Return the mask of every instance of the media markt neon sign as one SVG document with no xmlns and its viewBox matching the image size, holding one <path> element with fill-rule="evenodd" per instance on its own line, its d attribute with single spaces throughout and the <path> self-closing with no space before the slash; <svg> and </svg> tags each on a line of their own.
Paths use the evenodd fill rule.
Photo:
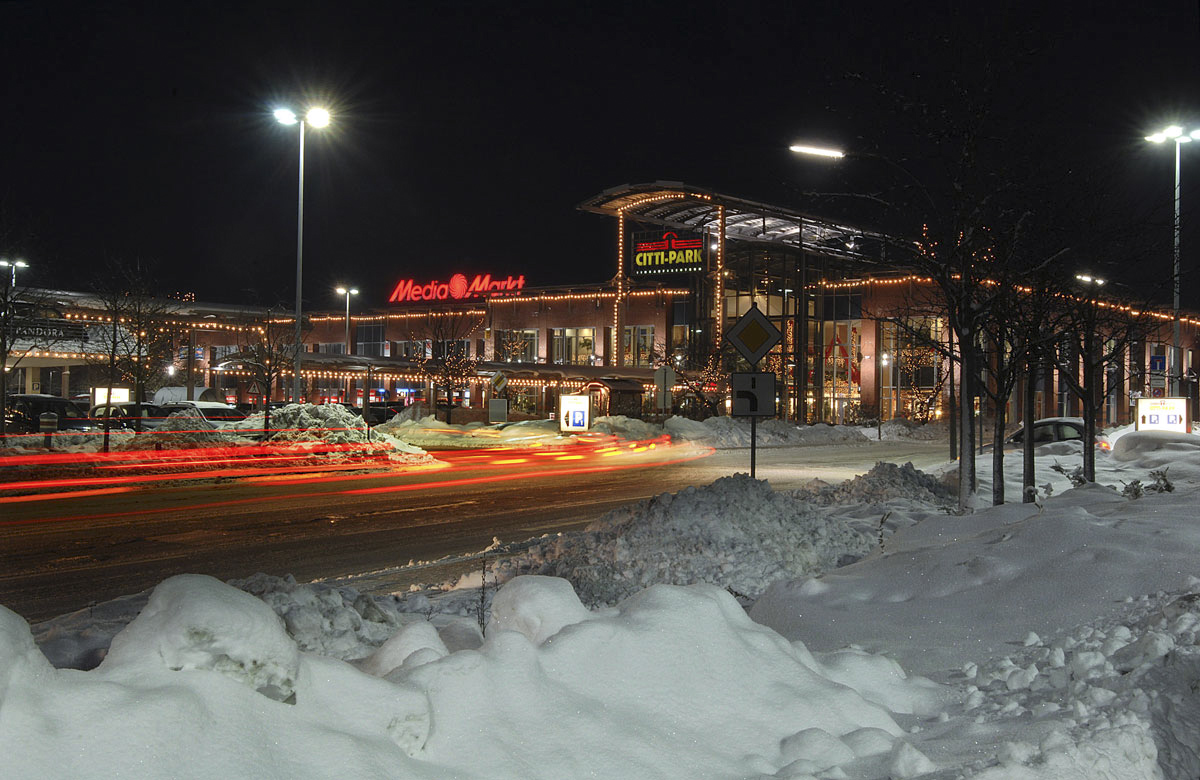
<svg viewBox="0 0 1200 780">
<path fill-rule="evenodd" d="M 673 272 L 692 272 L 704 270 L 704 239 L 702 235 L 693 233 L 682 236 L 672 230 L 662 233 L 639 233 L 633 235 L 634 254 L 632 268 L 633 275 L 643 275 Z"/>
<path fill-rule="evenodd" d="M 469 282 L 465 275 L 456 272 L 447 282 L 433 281 L 422 284 L 411 278 L 399 281 L 389 298 L 389 303 L 405 303 L 410 302 L 456 300 L 483 297 L 494 297 L 516 294 L 525 286 L 525 276 L 492 279 L 490 274 L 475 275 Z"/>
</svg>

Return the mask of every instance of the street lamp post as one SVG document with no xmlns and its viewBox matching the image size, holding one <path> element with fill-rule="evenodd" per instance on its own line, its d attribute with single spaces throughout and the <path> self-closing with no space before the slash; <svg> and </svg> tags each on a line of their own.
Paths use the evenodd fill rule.
<svg viewBox="0 0 1200 780">
<path fill-rule="evenodd" d="M 3 329 L 0 333 L 0 438 L 6 432 L 4 411 L 8 407 L 6 398 L 8 381 L 6 373 L 8 369 L 7 364 L 8 355 L 12 347 L 11 327 L 15 317 L 15 307 L 16 273 L 18 268 L 27 268 L 28 264 L 24 260 L 16 259 L 0 259 L 0 268 L 6 267 L 10 269 L 10 280 L 3 299 L 4 303 L 4 309 L 0 314 L 0 325 Z"/>
<path fill-rule="evenodd" d="M 298 117 L 292 110 L 285 108 L 275 110 L 274 115 L 277 121 L 286 125 L 299 124 L 299 165 L 298 188 L 296 275 L 295 321 L 295 352 L 293 368 L 293 402 L 300 403 L 301 389 L 301 368 L 303 347 L 302 340 L 302 293 L 304 186 L 304 146 L 306 125 L 316 128 L 323 128 L 329 125 L 331 117 L 327 109 L 316 107 L 309 109 L 303 118 Z"/>
<path fill-rule="evenodd" d="M 26 261 L 18 259 L 11 260 L 5 259 L 0 259 L 0 267 L 5 267 L 10 268 L 10 290 L 15 290 L 16 282 L 16 273 L 18 268 L 25 268 L 29 267 Z"/>
<path fill-rule="evenodd" d="M 350 331 L 350 296 L 357 295 L 359 291 L 355 288 L 339 287 L 335 289 L 337 293 L 345 296 L 345 351 L 348 356 L 352 353 Z M 352 394 L 351 385 L 353 380 L 347 379 L 347 400 L 348 402 Z"/>
<path fill-rule="evenodd" d="M 1181 239 L 1181 201 L 1180 154 L 1182 145 L 1200 137 L 1200 127 L 1187 134 L 1181 126 L 1173 125 L 1146 137 L 1147 141 L 1160 144 L 1169 139 L 1173 140 L 1175 148 L 1174 211 L 1173 229 L 1174 239 L 1173 272 L 1173 339 L 1170 370 L 1170 392 L 1172 396 L 1178 396 L 1182 372 L 1180 326 Z"/>
</svg>

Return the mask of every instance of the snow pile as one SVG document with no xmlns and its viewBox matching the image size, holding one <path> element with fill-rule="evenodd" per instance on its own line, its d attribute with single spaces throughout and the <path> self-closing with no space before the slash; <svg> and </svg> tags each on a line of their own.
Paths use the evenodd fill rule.
<svg viewBox="0 0 1200 780">
<path fill-rule="evenodd" d="M 287 404 L 271 412 L 269 442 L 301 444 L 315 442 L 333 445 L 368 445 L 368 428 L 363 418 L 340 404 Z M 425 452 L 380 429 L 384 426 L 375 426 L 370 433 L 370 442 L 397 453 L 420 456 Z M 257 412 L 231 426 L 248 434 L 261 433 L 265 419 L 264 413 Z"/>
<path fill-rule="evenodd" d="M 282 620 L 289 634 L 303 650 L 345 660 L 357 660 L 372 655 L 402 629 L 415 622 L 435 628 L 444 646 L 457 649 L 478 647 L 482 640 L 477 615 L 462 617 L 441 606 L 435 609 L 423 594 L 414 594 L 404 599 L 392 596 L 373 597 L 359 592 L 355 588 L 321 583 L 297 583 L 293 576 L 277 577 L 261 574 L 231 584 L 262 599 Z"/>
<path fill-rule="evenodd" d="M 809 426 L 798 426 L 793 423 L 776 419 L 766 419 L 757 424 L 756 446 L 767 447 L 840 444 L 859 445 L 865 444 L 869 433 L 866 429 L 849 426 L 833 426 L 822 423 Z M 751 434 L 751 422 L 747 419 L 722 416 L 708 418 L 701 422 L 675 416 L 664 421 L 663 429 L 675 439 L 691 441 L 721 449 L 750 446 Z"/>
<path fill-rule="evenodd" d="M 882 434 L 883 440 L 922 440 L 927 441 L 948 440 L 949 432 L 949 425 L 943 422 L 920 423 L 904 418 L 895 418 L 883 422 L 876 428 L 866 427 L 869 438 L 873 433 Z"/>
<path fill-rule="evenodd" d="M 839 485 L 814 484 L 801 490 L 791 491 L 794 497 L 827 506 L 835 504 L 863 504 L 884 505 L 898 501 L 908 503 L 915 501 L 928 506 L 952 507 L 957 498 L 956 487 L 917 469 L 910 462 L 900 466 L 892 463 L 879 462 L 866 474 L 858 476 Z"/>
<path fill-rule="evenodd" d="M 431 415 L 418 419 L 406 419 L 399 414 L 391 420 L 375 427 L 375 431 L 382 432 L 415 446 L 427 449 L 467 449 L 485 447 L 514 446 L 525 446 L 549 443 L 566 443 L 571 440 L 560 435 L 558 422 L 551 420 L 535 420 L 494 425 L 477 422 L 462 424 L 448 424 Z"/>
<path fill-rule="evenodd" d="M 754 598 L 776 579 L 833 569 L 843 559 L 861 557 L 870 547 L 868 540 L 838 519 L 827 519 L 814 506 L 773 490 L 768 483 L 739 473 L 702 488 L 690 487 L 676 494 L 664 493 L 653 499 L 612 511 L 582 531 L 549 537 L 520 555 L 494 563 L 495 576 L 502 581 L 518 573 L 530 572 L 563 577 L 572 583 L 585 605 L 611 604 L 653 584 L 711 583 Z"/>
<path fill-rule="evenodd" d="M 591 431 L 595 433 L 610 434 L 620 439 L 634 441 L 643 441 L 660 437 L 664 432 L 664 426 L 620 415 L 599 417 L 593 420 Z"/>
<path fill-rule="evenodd" d="M 300 650 L 262 601 L 206 577 L 185 575 L 160 584 L 141 616 L 115 638 L 110 656 L 93 671 L 55 670 L 37 650 L 24 620 L 0 607 L 0 747 L 5 751 L 5 778 L 73 777 L 82 780 L 113 777 L 402 778 L 676 778 L 845 776 L 843 765 L 859 776 L 911 777 L 934 768 L 896 719 L 934 714 L 945 700 L 945 690 L 923 679 L 907 677 L 888 659 L 852 650 L 818 655 L 749 620 L 733 598 L 719 588 L 655 586 L 609 609 L 590 613 L 561 580 L 533 577 L 514 580 L 496 597 L 496 615 L 483 641 L 473 648 L 451 649 L 420 619 L 405 625 L 375 654 L 357 665 Z"/>
<path fill-rule="evenodd" d="M 128 450 L 154 448 L 175 449 L 221 446 L 235 447 L 246 443 L 248 439 L 235 429 L 222 427 L 216 429 L 195 410 L 188 408 L 170 414 L 157 429 L 130 438 L 120 443 L 119 449 Z"/>
<path fill-rule="evenodd" d="M 1200 592 L 1186 592 L 1129 598 L 1119 614 L 1048 641 L 1030 631 L 1019 650 L 978 664 L 964 665 L 965 713 L 974 716 L 979 735 L 998 734 L 1010 739 L 999 754 L 1000 767 L 982 777 L 1063 777 L 1069 768 L 1099 764 L 1087 751 L 1102 752 L 1112 777 L 1151 776 L 1156 760 L 1168 778 L 1200 777 L 1200 733 L 1194 726 L 1200 716 L 1200 702 L 1196 701 L 1195 682 L 1200 674 L 1200 648 L 1195 641 L 1200 630 Z M 1013 739 L 1014 724 L 1042 720 L 1042 729 L 1025 728 Z"/>
</svg>

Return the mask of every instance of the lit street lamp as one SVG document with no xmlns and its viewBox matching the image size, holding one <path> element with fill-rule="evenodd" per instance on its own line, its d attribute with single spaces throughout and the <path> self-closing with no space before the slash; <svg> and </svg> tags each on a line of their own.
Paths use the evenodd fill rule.
<svg viewBox="0 0 1200 780">
<path fill-rule="evenodd" d="M 350 334 L 350 297 L 360 292 L 355 288 L 336 287 L 336 292 L 340 295 L 345 295 L 345 336 L 346 354 L 352 354 Z"/>
<path fill-rule="evenodd" d="M 299 124 L 299 162 L 296 273 L 295 324 L 295 345 L 293 389 L 293 402 L 300 403 L 301 387 L 301 354 L 303 350 L 301 327 L 302 315 L 302 280 L 304 188 L 304 146 L 306 125 L 322 129 L 330 124 L 330 113 L 324 108 L 314 107 L 309 109 L 304 118 L 300 118 L 291 109 L 279 108 L 273 112 L 277 121 L 286 125 Z"/>
<path fill-rule="evenodd" d="M 1180 357 L 1180 322 L 1181 238 L 1180 197 L 1181 193 L 1180 170 L 1180 152 L 1182 145 L 1200 137 L 1200 127 L 1187 134 L 1181 126 L 1173 125 L 1146 137 L 1147 141 L 1160 144 L 1169 139 L 1174 140 L 1175 152 L 1174 227 L 1173 304 L 1173 342 L 1171 354 L 1170 379 L 1170 395 L 1179 396 L 1179 383 L 1182 372 Z"/>
<path fill-rule="evenodd" d="M 350 296 L 357 295 L 359 291 L 355 288 L 337 287 L 336 292 L 341 295 L 345 295 L 345 351 L 347 355 L 352 354 L 350 332 Z M 348 402 L 352 394 L 351 385 L 353 380 L 347 380 L 347 400 Z"/>
<path fill-rule="evenodd" d="M 10 278 L 10 289 L 15 289 L 16 283 L 16 273 L 18 268 L 25 268 L 29 267 L 26 261 L 18 259 L 12 260 L 4 259 L 0 259 L 0 267 L 7 267 L 11 269 Z"/>
</svg>

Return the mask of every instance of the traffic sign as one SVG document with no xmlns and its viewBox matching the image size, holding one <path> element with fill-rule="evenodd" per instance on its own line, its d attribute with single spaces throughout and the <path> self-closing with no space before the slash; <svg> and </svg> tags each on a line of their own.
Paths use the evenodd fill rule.
<svg viewBox="0 0 1200 780">
<path fill-rule="evenodd" d="M 768 372 L 732 373 L 730 385 L 732 391 L 731 416 L 770 417 L 776 415 L 775 402 L 775 374 Z"/>
<path fill-rule="evenodd" d="M 725 340 L 734 346 L 743 357 L 754 367 L 782 338 L 782 334 L 758 308 L 756 302 L 726 333 Z"/>
<path fill-rule="evenodd" d="M 499 392 L 503 391 L 507 384 L 508 380 L 506 375 L 502 372 L 497 372 L 492 378 L 491 383 L 494 391 Z"/>
</svg>

